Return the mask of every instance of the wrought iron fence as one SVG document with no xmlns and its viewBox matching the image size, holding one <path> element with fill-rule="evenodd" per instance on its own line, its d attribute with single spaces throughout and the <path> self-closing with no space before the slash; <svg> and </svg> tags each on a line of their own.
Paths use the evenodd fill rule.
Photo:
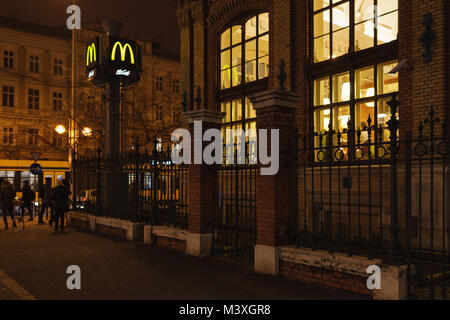
<svg viewBox="0 0 450 320">
<path fill-rule="evenodd" d="M 348 129 L 335 132 L 330 129 L 326 132 L 308 134 L 299 137 L 298 168 L 298 211 L 295 245 L 354 255 L 382 258 L 385 263 L 408 264 L 409 297 L 446 298 L 450 275 L 449 207 L 447 203 L 449 192 L 449 155 L 450 151 L 446 122 L 439 119 L 432 108 L 427 119 L 414 131 L 405 131 L 399 138 L 399 120 L 397 114 L 399 104 L 395 95 L 390 102 L 391 117 L 386 126 L 376 126 L 370 116 L 365 127 L 356 129 L 353 123 L 348 122 Z"/>
<path fill-rule="evenodd" d="M 249 161 L 250 157 L 254 156 L 250 149 L 255 147 L 247 142 L 246 147 L 245 160 L 243 164 L 238 164 L 239 157 L 238 152 L 232 155 L 228 154 L 231 150 L 240 150 L 238 145 L 230 145 L 224 146 L 225 159 L 224 164 L 216 165 L 216 179 L 217 193 L 214 224 L 214 231 L 213 254 L 229 258 L 244 263 L 253 264 L 254 248 L 256 244 L 257 225 L 256 224 L 256 188 L 257 166 Z"/>
<path fill-rule="evenodd" d="M 124 155 L 120 160 L 119 172 L 111 172 L 110 162 L 101 156 L 101 152 L 95 155 L 83 156 L 76 156 L 73 165 L 73 179 L 75 196 L 74 206 L 76 210 L 99 216 L 109 216 L 111 212 L 108 207 L 108 197 L 114 196 L 123 198 L 123 203 L 127 204 L 121 218 L 144 224 L 173 226 L 177 228 L 186 229 L 188 225 L 188 217 L 187 213 L 188 199 L 187 167 L 182 165 L 176 165 L 172 162 L 170 150 L 157 150 L 156 144 L 153 153 L 141 154 L 137 152 L 131 152 Z M 117 192 L 113 195 L 110 194 L 107 184 L 115 179 L 107 179 L 108 175 L 122 175 L 128 181 L 124 189 L 125 194 Z"/>
</svg>

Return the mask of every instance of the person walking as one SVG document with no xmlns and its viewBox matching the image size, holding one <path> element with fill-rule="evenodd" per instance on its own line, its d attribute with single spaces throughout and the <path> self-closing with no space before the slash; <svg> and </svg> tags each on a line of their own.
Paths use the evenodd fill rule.
<svg viewBox="0 0 450 320">
<path fill-rule="evenodd" d="M 43 225 L 43 218 L 45 211 L 49 209 L 50 207 L 51 213 L 49 222 L 51 226 L 53 221 L 54 210 L 52 207 L 52 180 L 51 178 L 47 178 L 46 177 L 44 186 L 41 186 L 39 194 L 40 199 L 41 197 L 42 204 L 41 211 L 40 209 L 39 215 L 39 219 L 38 223 Z"/>
<path fill-rule="evenodd" d="M 22 196 L 21 211 L 21 215 L 22 219 L 24 219 L 25 211 L 25 209 L 27 209 L 30 216 L 29 222 L 34 220 L 33 213 L 33 203 L 35 200 L 35 193 L 31 188 L 28 181 L 24 181 L 22 189 L 21 188 Z"/>
<path fill-rule="evenodd" d="M 7 215 L 9 214 L 11 218 L 13 224 L 13 228 L 17 228 L 14 215 L 14 200 L 16 196 L 16 192 L 14 191 L 13 187 L 8 181 L 4 180 L 2 183 L 0 191 L 0 199 L 1 207 L 3 214 L 3 218 L 6 231 L 8 228 Z"/>
<path fill-rule="evenodd" d="M 57 232 L 59 227 L 61 231 L 64 231 L 65 218 L 65 214 L 68 210 L 69 192 L 65 185 L 64 185 L 62 181 L 58 181 L 56 186 L 52 191 L 52 204 L 55 212 L 54 217 L 55 227 L 55 232 Z"/>
</svg>

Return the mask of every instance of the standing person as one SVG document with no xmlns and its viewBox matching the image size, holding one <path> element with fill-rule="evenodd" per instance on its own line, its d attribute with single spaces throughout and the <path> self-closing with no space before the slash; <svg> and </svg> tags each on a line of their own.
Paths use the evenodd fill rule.
<svg viewBox="0 0 450 320">
<path fill-rule="evenodd" d="M 52 207 L 52 180 L 51 178 L 47 178 L 46 177 L 44 186 L 41 187 L 39 194 L 40 197 L 42 202 L 42 206 L 40 211 L 39 214 L 39 224 L 43 224 L 43 217 L 45 212 L 49 207 L 51 210 L 51 214 L 49 222 L 51 226 L 52 225 L 53 219 L 53 213 L 54 209 Z"/>
<path fill-rule="evenodd" d="M 21 212 L 22 220 L 24 217 L 24 212 L 25 208 L 27 209 L 30 216 L 29 222 L 34 220 L 33 213 L 33 203 L 35 200 L 35 193 L 31 188 L 28 181 L 24 181 L 22 189 L 21 188 L 22 196 Z"/>
<path fill-rule="evenodd" d="M 60 224 L 60 230 L 64 232 L 64 225 L 65 221 L 64 220 L 65 214 L 68 210 L 69 191 L 67 189 L 64 185 L 62 181 L 57 181 L 57 187 L 52 190 L 52 202 L 55 213 L 54 217 L 55 227 L 55 232 L 57 232 Z"/>
<path fill-rule="evenodd" d="M 2 183 L 0 191 L 0 198 L 1 206 L 3 213 L 3 217 L 6 231 L 7 229 L 8 231 L 7 215 L 9 214 L 13 223 L 13 228 L 17 227 L 15 220 L 14 213 L 14 200 L 16 196 L 16 192 L 14 191 L 13 186 L 6 180 L 2 182 Z"/>
</svg>

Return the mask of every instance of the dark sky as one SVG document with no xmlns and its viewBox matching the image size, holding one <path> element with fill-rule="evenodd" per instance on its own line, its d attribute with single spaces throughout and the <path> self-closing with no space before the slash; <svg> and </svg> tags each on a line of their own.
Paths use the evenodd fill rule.
<svg viewBox="0 0 450 320">
<path fill-rule="evenodd" d="M 175 15 L 176 3 L 174 0 L 76 0 L 82 11 L 82 23 L 107 19 L 118 20 L 122 21 L 125 25 L 123 31 L 126 34 L 144 40 L 155 40 L 160 43 L 162 48 L 171 52 L 178 53 L 179 49 L 179 38 L 177 20 Z M 68 5 L 72 4 L 72 0 L 1 0 L 0 15 L 12 18 L 15 15 L 18 19 L 43 24 L 54 26 L 64 26 L 68 16 L 66 12 Z"/>
</svg>

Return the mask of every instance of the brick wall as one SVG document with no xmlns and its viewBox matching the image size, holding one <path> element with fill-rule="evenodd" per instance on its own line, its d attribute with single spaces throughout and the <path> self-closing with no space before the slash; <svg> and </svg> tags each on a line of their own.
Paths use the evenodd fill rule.
<svg viewBox="0 0 450 320">
<path fill-rule="evenodd" d="M 127 233 L 125 229 L 122 229 L 114 227 L 104 225 L 100 224 L 96 224 L 95 227 L 95 231 L 98 233 L 115 237 L 125 239 L 127 238 Z"/>
<path fill-rule="evenodd" d="M 370 297 L 372 296 L 372 292 L 368 289 L 366 284 L 367 278 L 362 277 L 355 275 L 338 272 L 328 269 L 320 268 L 287 262 L 281 260 L 279 263 L 279 271 L 280 275 L 288 278 L 303 281 L 301 282 L 316 284 L 360 294 Z"/>
<path fill-rule="evenodd" d="M 160 236 L 155 236 L 153 240 L 153 244 L 157 246 L 186 253 L 186 241 Z"/>
</svg>

